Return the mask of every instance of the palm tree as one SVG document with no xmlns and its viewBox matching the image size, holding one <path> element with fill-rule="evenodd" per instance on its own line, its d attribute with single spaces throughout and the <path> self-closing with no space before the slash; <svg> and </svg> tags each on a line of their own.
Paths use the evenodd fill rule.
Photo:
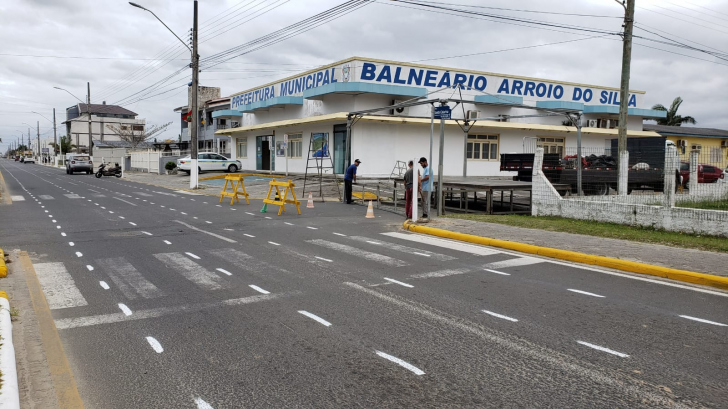
<svg viewBox="0 0 728 409">
<path fill-rule="evenodd" d="M 677 96 L 673 101 L 669 109 L 661 104 L 657 104 L 652 107 L 653 110 L 666 111 L 667 113 L 666 118 L 661 119 L 657 119 L 657 125 L 677 126 L 681 126 L 682 123 L 696 124 L 696 120 L 691 116 L 685 116 L 677 115 L 678 110 L 683 101 L 681 97 Z"/>
</svg>

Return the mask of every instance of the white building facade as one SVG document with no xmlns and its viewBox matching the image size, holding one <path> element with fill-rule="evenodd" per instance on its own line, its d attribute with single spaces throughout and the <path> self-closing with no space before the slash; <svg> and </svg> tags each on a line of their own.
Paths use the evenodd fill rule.
<svg viewBox="0 0 728 409">
<path fill-rule="evenodd" d="M 104 142 L 115 141 L 122 141 L 116 130 L 131 131 L 142 134 L 145 130 L 145 119 L 137 119 L 136 113 L 120 106 L 114 105 L 108 105 L 104 102 L 103 104 L 89 104 L 79 103 L 66 109 L 66 120 L 62 123 L 66 128 L 66 135 L 70 136 L 73 144 L 86 151 L 90 140 L 96 140 Z M 91 137 L 89 140 L 89 130 L 88 117 L 89 111 L 91 118 Z"/>
<path fill-rule="evenodd" d="M 397 162 L 425 156 L 436 169 L 439 147 L 440 120 L 435 120 L 433 155 L 430 159 L 430 127 L 432 104 L 428 103 L 396 109 L 385 108 L 396 104 L 437 99 L 457 99 L 465 102 L 450 102 L 452 120 L 445 120 L 444 175 L 461 176 L 466 163 L 468 176 L 506 176 L 512 173 L 499 171 L 501 153 L 522 152 L 527 144 L 542 146 L 549 152 L 562 153 L 576 146 L 576 126 L 564 126 L 565 115 L 518 118 L 519 116 L 544 114 L 544 110 L 583 112 L 582 146 L 586 148 L 606 148 L 615 137 L 619 106 L 619 89 L 615 88 L 457 69 L 354 57 L 230 96 L 230 109 L 214 112 L 215 118 L 227 118 L 240 124 L 236 127 L 216 131 L 217 135 L 230 135 L 233 147 L 232 156 L 242 162 L 244 169 L 305 172 L 309 156 L 329 155 L 336 173 L 341 173 L 355 159 L 360 159 L 359 175 L 368 176 L 389 176 Z M 659 136 L 642 130 L 643 119 L 664 117 L 664 112 L 644 109 L 644 91 L 631 91 L 629 99 L 628 137 Z M 464 118 L 469 118 L 470 129 L 466 135 L 461 127 Z M 378 108 L 382 110 L 362 116 L 349 114 Z M 350 117 L 353 123 L 347 140 L 347 121 Z M 310 153 L 311 140 L 316 141 Z"/>
</svg>

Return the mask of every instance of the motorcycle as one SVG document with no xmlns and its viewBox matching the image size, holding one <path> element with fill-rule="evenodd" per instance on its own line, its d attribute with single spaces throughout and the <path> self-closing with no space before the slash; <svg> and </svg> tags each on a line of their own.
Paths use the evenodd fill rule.
<svg viewBox="0 0 728 409">
<path fill-rule="evenodd" d="M 117 178 L 121 178 L 122 174 L 121 168 L 119 166 L 117 162 L 115 165 L 116 166 L 106 169 L 106 164 L 102 163 L 99 167 L 99 168 L 95 175 L 97 178 L 101 178 L 103 176 L 116 176 Z"/>
</svg>

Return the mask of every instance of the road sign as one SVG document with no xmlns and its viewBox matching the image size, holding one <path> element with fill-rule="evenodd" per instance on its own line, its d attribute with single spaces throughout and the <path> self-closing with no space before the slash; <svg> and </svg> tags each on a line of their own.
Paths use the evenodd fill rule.
<svg viewBox="0 0 728 409">
<path fill-rule="evenodd" d="M 49 152 L 49 148 L 42 148 L 42 153 L 47 153 Z"/>
<path fill-rule="evenodd" d="M 435 111 L 434 116 L 435 119 L 444 119 L 448 120 L 451 119 L 451 109 L 449 106 L 445 105 L 443 106 L 435 107 Z"/>
</svg>

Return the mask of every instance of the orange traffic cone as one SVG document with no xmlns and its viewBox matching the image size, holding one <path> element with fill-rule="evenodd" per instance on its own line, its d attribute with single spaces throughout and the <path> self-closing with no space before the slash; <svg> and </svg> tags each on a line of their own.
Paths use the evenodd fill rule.
<svg viewBox="0 0 728 409">
<path fill-rule="evenodd" d="M 364 217 L 369 218 L 375 218 L 373 210 L 372 202 L 370 199 L 369 204 L 367 210 L 366 216 Z"/>
<path fill-rule="evenodd" d="M 307 204 L 307 208 L 314 208 L 314 205 L 312 196 L 312 192 L 309 192 L 308 200 Z"/>
</svg>

